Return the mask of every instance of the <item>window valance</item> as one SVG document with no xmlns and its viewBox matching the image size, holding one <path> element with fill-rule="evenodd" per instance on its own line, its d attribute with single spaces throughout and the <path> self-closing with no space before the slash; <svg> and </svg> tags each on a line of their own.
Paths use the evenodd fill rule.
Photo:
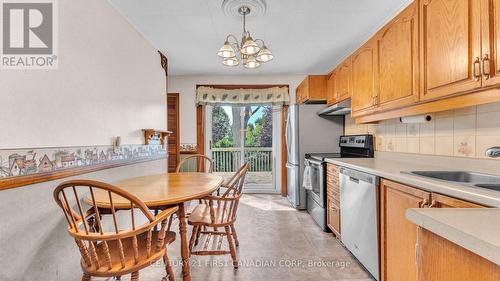
<svg viewBox="0 0 500 281">
<path fill-rule="evenodd" d="M 215 104 L 229 104 L 234 105 L 257 104 L 267 104 L 280 105 L 289 103 L 289 96 L 288 87 L 274 87 L 262 89 L 222 89 L 204 86 L 197 87 L 197 96 L 196 101 L 198 105 Z"/>
</svg>

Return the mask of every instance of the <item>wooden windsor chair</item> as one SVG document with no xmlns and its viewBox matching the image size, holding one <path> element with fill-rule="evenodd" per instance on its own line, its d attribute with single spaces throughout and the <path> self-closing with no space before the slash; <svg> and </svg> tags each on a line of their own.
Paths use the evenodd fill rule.
<svg viewBox="0 0 500 281">
<path fill-rule="evenodd" d="M 243 188 L 245 178 L 249 165 L 245 163 L 228 182 L 224 187 L 225 191 L 221 190 L 222 195 L 212 196 L 208 196 L 202 199 L 202 203 L 195 207 L 188 219 L 188 224 L 192 225 L 193 227 L 189 245 L 190 254 L 195 255 L 221 255 L 230 254 L 232 258 L 234 268 L 238 269 L 238 262 L 236 256 L 236 251 L 233 242 L 239 247 L 239 244 L 234 224 L 236 220 L 237 211 Z M 224 237 L 228 240 L 229 251 L 221 249 Z M 199 250 L 193 248 L 199 244 L 201 234 L 206 236 L 205 239 Z M 218 231 L 219 227 L 225 231 Z M 214 230 L 207 230 L 210 228 Z"/>
<path fill-rule="evenodd" d="M 188 156 L 181 160 L 178 164 L 176 168 L 176 173 L 182 172 L 182 167 L 190 166 L 194 161 L 195 167 L 194 171 L 190 171 L 188 167 L 189 172 L 209 173 L 213 173 L 213 160 L 207 156 L 200 154 L 195 154 Z M 186 215 L 189 216 L 191 212 L 193 207 L 193 203 L 197 204 L 193 201 L 190 205 L 189 209 L 187 210 Z M 199 203 L 201 203 L 201 200 L 195 200 Z M 169 223 L 169 230 L 171 226 Z M 171 219 L 170 223 L 173 221 Z"/>
<path fill-rule="evenodd" d="M 196 168 L 194 172 L 199 172 L 212 173 L 213 171 L 213 160 L 207 156 L 200 154 L 194 154 L 189 156 L 188 156 L 181 160 L 178 164 L 176 169 L 176 173 L 177 173 L 181 172 L 181 170 L 185 165 L 189 165 L 193 160 L 196 160 L 195 165 L 196 163 Z"/>
<path fill-rule="evenodd" d="M 97 181 L 83 180 L 71 180 L 63 183 L 56 187 L 53 194 L 55 200 L 62 209 L 68 224 L 68 234 L 74 238 L 82 257 L 81 266 L 83 273 L 82 281 L 90 281 L 92 277 L 116 277 L 119 281 L 122 275 L 131 274 L 131 281 L 139 281 L 139 270 L 147 267 L 163 257 L 168 279 L 173 281 L 174 277 L 167 253 L 167 245 L 175 241 L 175 233 L 166 230 L 167 221 L 171 215 L 177 211 L 177 207 L 169 208 L 154 216 L 145 204 L 139 199 L 125 190 L 115 186 Z M 112 221 L 102 219 L 95 197 L 95 192 L 105 192 L 109 197 L 109 202 Z M 131 214 L 129 218 L 119 222 L 132 225 L 123 230 L 119 229 L 118 214 L 118 210 L 125 210 Z M 88 210 L 84 211 L 80 196 L 88 192 L 92 206 Z M 122 207 L 118 208 L 112 203 L 119 198 L 128 200 L 131 204 L 126 208 Z M 139 225 L 135 222 L 141 218 L 147 222 Z M 158 225 L 161 225 L 159 232 L 154 230 Z M 139 212 L 133 211 L 139 208 Z M 166 280 L 166 276 L 161 280 Z"/>
</svg>

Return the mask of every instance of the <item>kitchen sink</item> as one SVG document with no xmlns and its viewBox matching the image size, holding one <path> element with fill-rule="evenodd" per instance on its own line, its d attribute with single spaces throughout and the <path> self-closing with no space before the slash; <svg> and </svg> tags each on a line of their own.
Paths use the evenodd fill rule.
<svg viewBox="0 0 500 281">
<path fill-rule="evenodd" d="M 479 187 L 484 187 L 478 185 L 489 185 L 493 186 L 491 189 L 499 188 L 497 187 L 500 186 L 500 176 L 491 175 L 473 172 L 459 171 L 411 171 L 410 174 L 431 178 L 437 179 L 445 181 L 462 183 L 475 185 Z M 488 188 L 487 186 L 483 188 Z"/>
<path fill-rule="evenodd" d="M 477 184 L 474 186 L 478 187 L 492 190 L 499 191 L 500 191 L 500 184 Z"/>
</svg>

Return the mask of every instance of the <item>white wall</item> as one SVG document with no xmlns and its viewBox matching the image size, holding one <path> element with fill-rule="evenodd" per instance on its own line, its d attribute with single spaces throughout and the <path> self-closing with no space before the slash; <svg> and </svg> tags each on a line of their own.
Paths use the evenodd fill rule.
<svg viewBox="0 0 500 281">
<path fill-rule="evenodd" d="M 166 129 L 165 79 L 156 50 L 116 11 L 104 0 L 87 0 L 83 1 L 59 1 L 59 70 L 12 70 L 0 70 L 0 126 L 1 130 L 0 149 L 55 146 L 110 144 L 112 136 L 121 136 L 124 144 L 137 144 L 144 143 L 139 129 L 148 127 Z M 67 280 L 77 280 L 81 275 L 79 252 L 74 242 L 67 233 L 64 216 L 53 200 L 52 191 L 59 181 L 44 183 L 0 191 L 0 280 L 18 281 L 31 280 L 44 281 Z M 111 183 L 127 177 L 166 172 L 166 160 L 160 160 L 82 175 L 77 177 L 95 179 Z"/>
<path fill-rule="evenodd" d="M 59 1 L 59 68 L 55 70 L 0 70 L 0 119 L 1 129 L 0 148 L 16 148 L 55 146 L 111 144 L 111 137 L 121 135 L 123 144 L 139 144 L 143 142 L 139 129 L 144 128 L 166 129 L 165 79 L 157 51 L 106 1 L 92 0 L 90 1 Z"/>
<path fill-rule="evenodd" d="M 80 254 L 77 246 L 67 231 L 67 224 L 62 211 L 53 200 L 52 191 L 57 184 L 70 178 L 0 191 L 0 263 L 3 267 L 0 271 L 0 280 L 17 281 L 35 280 L 40 281 L 60 281 L 79 280 L 82 273 L 80 265 Z M 139 164 L 100 171 L 75 177 L 102 181 L 111 183 L 126 178 L 166 172 L 166 160 L 159 160 Z"/>
<path fill-rule="evenodd" d="M 196 85 L 201 84 L 243 84 L 247 85 L 252 84 L 288 84 L 290 87 L 290 93 L 291 101 L 295 101 L 295 88 L 304 80 L 305 75 L 265 75 L 267 76 L 254 75 L 238 76 L 170 76 L 168 82 L 168 89 L 170 93 L 179 93 L 180 99 L 180 143 L 196 143 L 196 109 L 195 105 L 196 95 Z"/>
</svg>

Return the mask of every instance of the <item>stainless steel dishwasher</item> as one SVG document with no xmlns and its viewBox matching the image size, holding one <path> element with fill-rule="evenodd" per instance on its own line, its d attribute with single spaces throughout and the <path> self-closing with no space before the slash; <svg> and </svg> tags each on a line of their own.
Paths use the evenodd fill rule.
<svg viewBox="0 0 500 281">
<path fill-rule="evenodd" d="M 379 178 L 375 176 L 354 170 L 345 168 L 340 168 L 340 205 L 341 227 L 341 240 L 344 245 L 360 262 L 372 275 L 377 280 L 379 280 L 379 249 L 378 228 L 379 190 Z"/>
</svg>

